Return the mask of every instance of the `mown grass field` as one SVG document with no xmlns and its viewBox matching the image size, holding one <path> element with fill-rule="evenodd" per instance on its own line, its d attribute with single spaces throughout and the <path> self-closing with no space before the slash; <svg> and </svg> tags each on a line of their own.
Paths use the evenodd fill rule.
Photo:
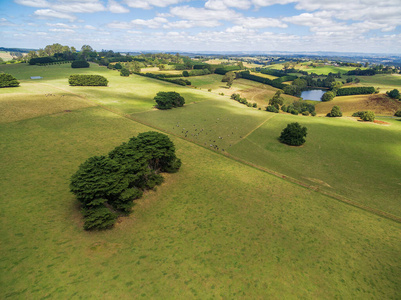
<svg viewBox="0 0 401 300">
<path fill-rule="evenodd" d="M 122 79 L 117 72 L 102 68 L 83 70 L 79 72 L 101 71 L 111 81 L 108 88 L 73 88 L 65 84 L 69 71 L 61 66 L 54 66 L 54 78 L 40 82 L 22 81 L 20 87 L 0 93 L 0 103 L 7 102 L 2 111 L 3 121 L 0 125 L 1 180 L 2 200 L 0 204 L 0 255 L 0 299 L 77 298 L 89 299 L 140 298 L 172 299 L 183 298 L 235 298 L 400 299 L 401 269 L 401 224 L 348 205 L 239 162 L 219 151 L 210 151 L 198 133 L 201 128 L 215 137 L 226 135 L 219 141 L 232 144 L 226 152 L 265 167 L 278 168 L 280 172 L 310 182 L 324 181 L 337 191 L 351 197 L 365 190 L 366 204 L 399 213 L 399 204 L 395 186 L 400 184 L 399 178 L 401 121 L 389 119 L 390 127 L 335 119 L 299 117 L 269 113 L 248 108 L 225 97 L 136 76 Z M 68 189 L 69 178 L 81 163 L 90 156 L 105 154 L 134 135 L 153 129 L 134 120 L 159 128 L 173 139 L 183 166 L 178 173 L 167 176 L 164 184 L 143 197 L 134 208 L 134 214 L 122 219 L 112 231 L 84 232 L 77 202 Z M 309 128 L 307 143 L 301 148 L 286 147 L 275 140 L 284 125 L 291 121 L 298 121 Z M 182 108 L 168 111 L 152 110 L 152 93 L 170 88 L 184 94 L 188 104 Z M 65 101 L 48 98 L 45 93 L 65 93 Z M 181 133 L 184 125 L 192 128 L 186 138 Z M 32 118 L 32 110 L 38 113 Z"/>
<path fill-rule="evenodd" d="M 366 86 L 374 86 L 375 88 L 379 87 L 380 89 L 379 88 L 380 93 L 384 93 L 393 89 L 399 89 L 400 91 L 401 83 L 401 75 L 399 74 L 378 74 L 374 76 L 357 76 L 360 80 L 360 81 L 359 85 Z"/>
</svg>

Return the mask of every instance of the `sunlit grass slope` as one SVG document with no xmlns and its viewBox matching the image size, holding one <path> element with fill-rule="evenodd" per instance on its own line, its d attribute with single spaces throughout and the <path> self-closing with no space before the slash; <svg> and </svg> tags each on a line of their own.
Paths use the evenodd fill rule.
<svg viewBox="0 0 401 300">
<path fill-rule="evenodd" d="M 269 120 L 245 139 L 228 150 L 231 154 L 261 166 L 318 186 L 323 189 L 348 197 L 366 205 L 401 216 L 401 209 L 399 193 L 401 184 L 399 167 L 401 163 L 401 122 L 393 120 L 388 126 L 343 119 L 325 118 L 316 118 L 286 115 L 281 115 Z M 301 147 L 290 147 L 280 143 L 277 140 L 282 130 L 291 122 L 298 122 L 308 128 L 307 142 Z"/>
<path fill-rule="evenodd" d="M 179 172 L 168 176 L 166 182 L 154 192 L 147 193 L 134 208 L 134 214 L 125 218 L 111 231 L 89 233 L 82 230 L 82 222 L 76 201 L 68 189 L 68 180 L 82 162 L 90 156 L 104 154 L 132 136 L 149 128 L 100 108 L 87 108 L 0 125 L 2 173 L 1 181 L 2 199 L 0 206 L 1 219 L 0 299 L 77 298 L 87 299 L 142 298 L 172 299 L 183 298 L 332 298 L 364 299 L 368 298 L 395 299 L 400 297 L 401 272 L 399 267 L 401 263 L 401 225 L 341 203 L 172 136 L 183 165 Z"/>
</svg>

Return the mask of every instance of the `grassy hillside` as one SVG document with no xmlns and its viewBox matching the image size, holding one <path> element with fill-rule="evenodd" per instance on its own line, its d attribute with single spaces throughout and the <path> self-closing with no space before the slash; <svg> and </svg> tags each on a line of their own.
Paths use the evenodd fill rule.
<svg viewBox="0 0 401 300">
<path fill-rule="evenodd" d="M 399 213 L 398 199 L 401 121 L 390 120 L 391 127 L 335 119 L 303 117 L 269 113 L 248 108 L 223 96 L 136 76 L 121 78 L 117 72 L 97 67 L 78 71 L 103 74 L 111 81 L 108 88 L 69 87 L 66 82 L 70 70 L 63 65 L 47 67 L 48 78 L 41 81 L 22 80 L 20 88 L 2 89 L 0 97 L 2 116 L 0 127 L 1 178 L 0 185 L 3 200 L 0 204 L 0 269 L 0 299 L 77 298 L 89 299 L 140 298 L 172 299 L 183 298 L 301 298 L 400 299 L 401 269 L 401 224 L 383 218 L 272 175 L 232 159 L 227 152 L 259 165 L 276 170 L 306 182 L 316 183 L 370 205 Z M 178 173 L 166 176 L 166 182 L 155 191 L 148 192 L 134 207 L 134 213 L 125 218 L 111 231 L 84 232 L 78 204 L 68 189 L 69 178 L 83 161 L 91 156 L 104 154 L 131 137 L 156 127 L 170 135 L 184 164 Z M 284 124 L 297 120 L 309 128 L 307 143 L 301 148 L 291 148 L 278 143 L 276 139 Z M 153 110 L 153 94 L 160 90 L 173 90 L 184 94 L 189 104 L 181 108 L 168 111 Z M 206 134 L 221 143 L 218 152 L 208 150 Z M 24 76 L 30 72 L 28 65 L 11 71 Z M 147 127 L 135 121 L 152 125 Z M 362 191 L 366 199 L 359 198 Z"/>
<path fill-rule="evenodd" d="M 316 112 L 320 115 L 324 116 L 331 111 L 332 107 L 335 105 L 339 106 L 344 116 L 352 116 L 352 114 L 358 111 L 364 111 L 369 110 L 374 111 L 376 115 L 385 116 L 394 116 L 395 112 L 401 109 L 401 101 L 396 100 L 388 97 L 382 94 L 375 94 L 373 95 L 359 95 L 347 96 L 335 97 L 332 101 L 324 102 L 319 102 L 316 106 Z"/>
</svg>

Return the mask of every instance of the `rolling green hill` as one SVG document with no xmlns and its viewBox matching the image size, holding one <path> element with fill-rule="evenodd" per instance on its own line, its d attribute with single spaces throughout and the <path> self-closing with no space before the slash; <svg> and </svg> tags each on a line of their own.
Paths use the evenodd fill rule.
<svg viewBox="0 0 401 300">
<path fill-rule="evenodd" d="M 117 72 L 93 65 L 87 70 L 70 70 L 66 65 L 43 67 L 5 65 L 0 68 L 21 80 L 21 87 L 0 90 L 1 186 L 0 219 L 1 253 L 0 299 L 81 298 L 87 299 L 134 298 L 176 299 L 181 298 L 297 298 L 400 299 L 401 269 L 401 224 L 371 212 L 349 205 L 330 196 L 335 194 L 365 206 L 401 217 L 399 198 L 401 151 L 401 123 L 398 119 L 386 120 L 387 126 L 357 122 L 346 119 L 315 118 L 270 113 L 249 108 L 218 94 L 179 86 L 138 76 L 122 77 Z M 135 205 L 133 214 L 124 218 L 110 231 L 84 232 L 78 203 L 69 191 L 69 178 L 87 157 L 104 154 L 138 133 L 156 129 L 169 134 L 184 165 L 177 174 L 166 176 L 166 181 L 154 191 L 149 192 Z M 295 120 L 308 127 L 307 141 L 303 147 L 295 149 L 281 144 L 276 140 L 286 124 Z M 153 96 L 159 91 L 177 91 L 186 98 L 185 107 L 166 111 L 154 110 Z M 66 80 L 71 73 L 100 74 L 109 78 L 109 87 L 69 87 Z M 29 79 L 33 75 L 44 76 L 43 80 L 34 81 Z"/>
</svg>

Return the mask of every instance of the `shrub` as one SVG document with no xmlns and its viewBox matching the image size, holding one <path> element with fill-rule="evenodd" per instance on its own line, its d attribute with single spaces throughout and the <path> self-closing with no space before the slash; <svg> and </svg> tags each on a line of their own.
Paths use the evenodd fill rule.
<svg viewBox="0 0 401 300">
<path fill-rule="evenodd" d="M 327 117 L 342 117 L 342 113 L 339 106 L 333 106 L 333 107 L 330 113 L 327 114 Z"/>
<path fill-rule="evenodd" d="M 108 80 L 104 77 L 100 75 L 70 75 L 69 80 L 69 84 L 72 86 L 107 86 L 108 82 Z"/>
<path fill-rule="evenodd" d="M 285 105 L 284 104 L 281 108 L 281 109 L 283 112 L 287 112 L 287 106 Z"/>
<path fill-rule="evenodd" d="M 365 112 L 366 111 L 359 111 L 352 114 L 353 117 L 357 117 L 361 118 L 362 116 Z"/>
<path fill-rule="evenodd" d="M 120 76 L 128 77 L 130 74 L 129 70 L 125 68 L 122 68 L 120 72 Z"/>
<path fill-rule="evenodd" d="M 316 111 L 313 111 L 311 114 L 311 116 L 316 116 Z"/>
<path fill-rule="evenodd" d="M 257 103 L 253 103 L 252 106 L 253 108 L 257 108 Z"/>
<path fill-rule="evenodd" d="M 182 76 L 185 77 L 189 77 L 189 75 L 188 71 L 184 70 L 186 71 L 183 71 Z"/>
<path fill-rule="evenodd" d="M 297 110 L 291 110 L 290 113 L 294 115 L 298 115 L 299 113 L 299 111 Z"/>
<path fill-rule="evenodd" d="M 20 83 L 19 83 L 15 77 L 9 74 L 3 73 L 1 74 L 0 75 L 0 88 L 9 87 L 18 87 Z"/>
<path fill-rule="evenodd" d="M 176 107 L 181 107 L 185 104 L 185 100 L 179 93 L 173 92 L 159 92 L 154 98 L 157 104 L 157 108 L 160 109 L 170 109 Z"/>
<path fill-rule="evenodd" d="M 327 91 L 329 92 L 324 93 L 321 98 L 321 101 L 325 102 L 330 101 L 334 99 L 335 95 L 332 91 Z"/>
<path fill-rule="evenodd" d="M 374 112 L 370 111 L 367 111 L 362 114 L 361 119 L 364 121 L 373 122 L 375 120 L 375 116 Z"/>
<path fill-rule="evenodd" d="M 304 111 L 303 110 L 302 115 L 307 116 L 309 116 L 309 112 L 308 111 Z"/>
<path fill-rule="evenodd" d="M 266 107 L 266 111 L 276 113 L 277 113 L 280 111 L 274 106 L 271 105 Z"/>
<path fill-rule="evenodd" d="M 401 117 L 401 110 L 398 110 L 394 115 L 394 116 L 399 117 Z"/>
<path fill-rule="evenodd" d="M 394 89 L 385 93 L 387 94 L 387 95 L 392 98 L 396 99 L 400 99 L 400 91 L 399 93 L 398 89 Z"/>
<path fill-rule="evenodd" d="M 282 132 L 279 138 L 280 142 L 290 145 L 295 146 L 299 146 L 304 144 L 305 142 L 305 138 L 307 134 L 307 128 L 302 126 L 297 122 L 293 123 L 291 123 L 287 125 L 287 126 Z"/>
<path fill-rule="evenodd" d="M 88 61 L 82 60 L 78 61 L 74 61 L 71 63 L 71 67 L 74 68 L 87 68 L 91 65 L 87 62 Z"/>
<path fill-rule="evenodd" d="M 104 206 L 98 206 L 100 207 L 89 208 L 83 209 L 84 223 L 84 229 L 86 230 L 97 229 L 107 229 L 112 227 L 115 223 L 118 215 L 110 211 L 111 210 Z"/>
</svg>

